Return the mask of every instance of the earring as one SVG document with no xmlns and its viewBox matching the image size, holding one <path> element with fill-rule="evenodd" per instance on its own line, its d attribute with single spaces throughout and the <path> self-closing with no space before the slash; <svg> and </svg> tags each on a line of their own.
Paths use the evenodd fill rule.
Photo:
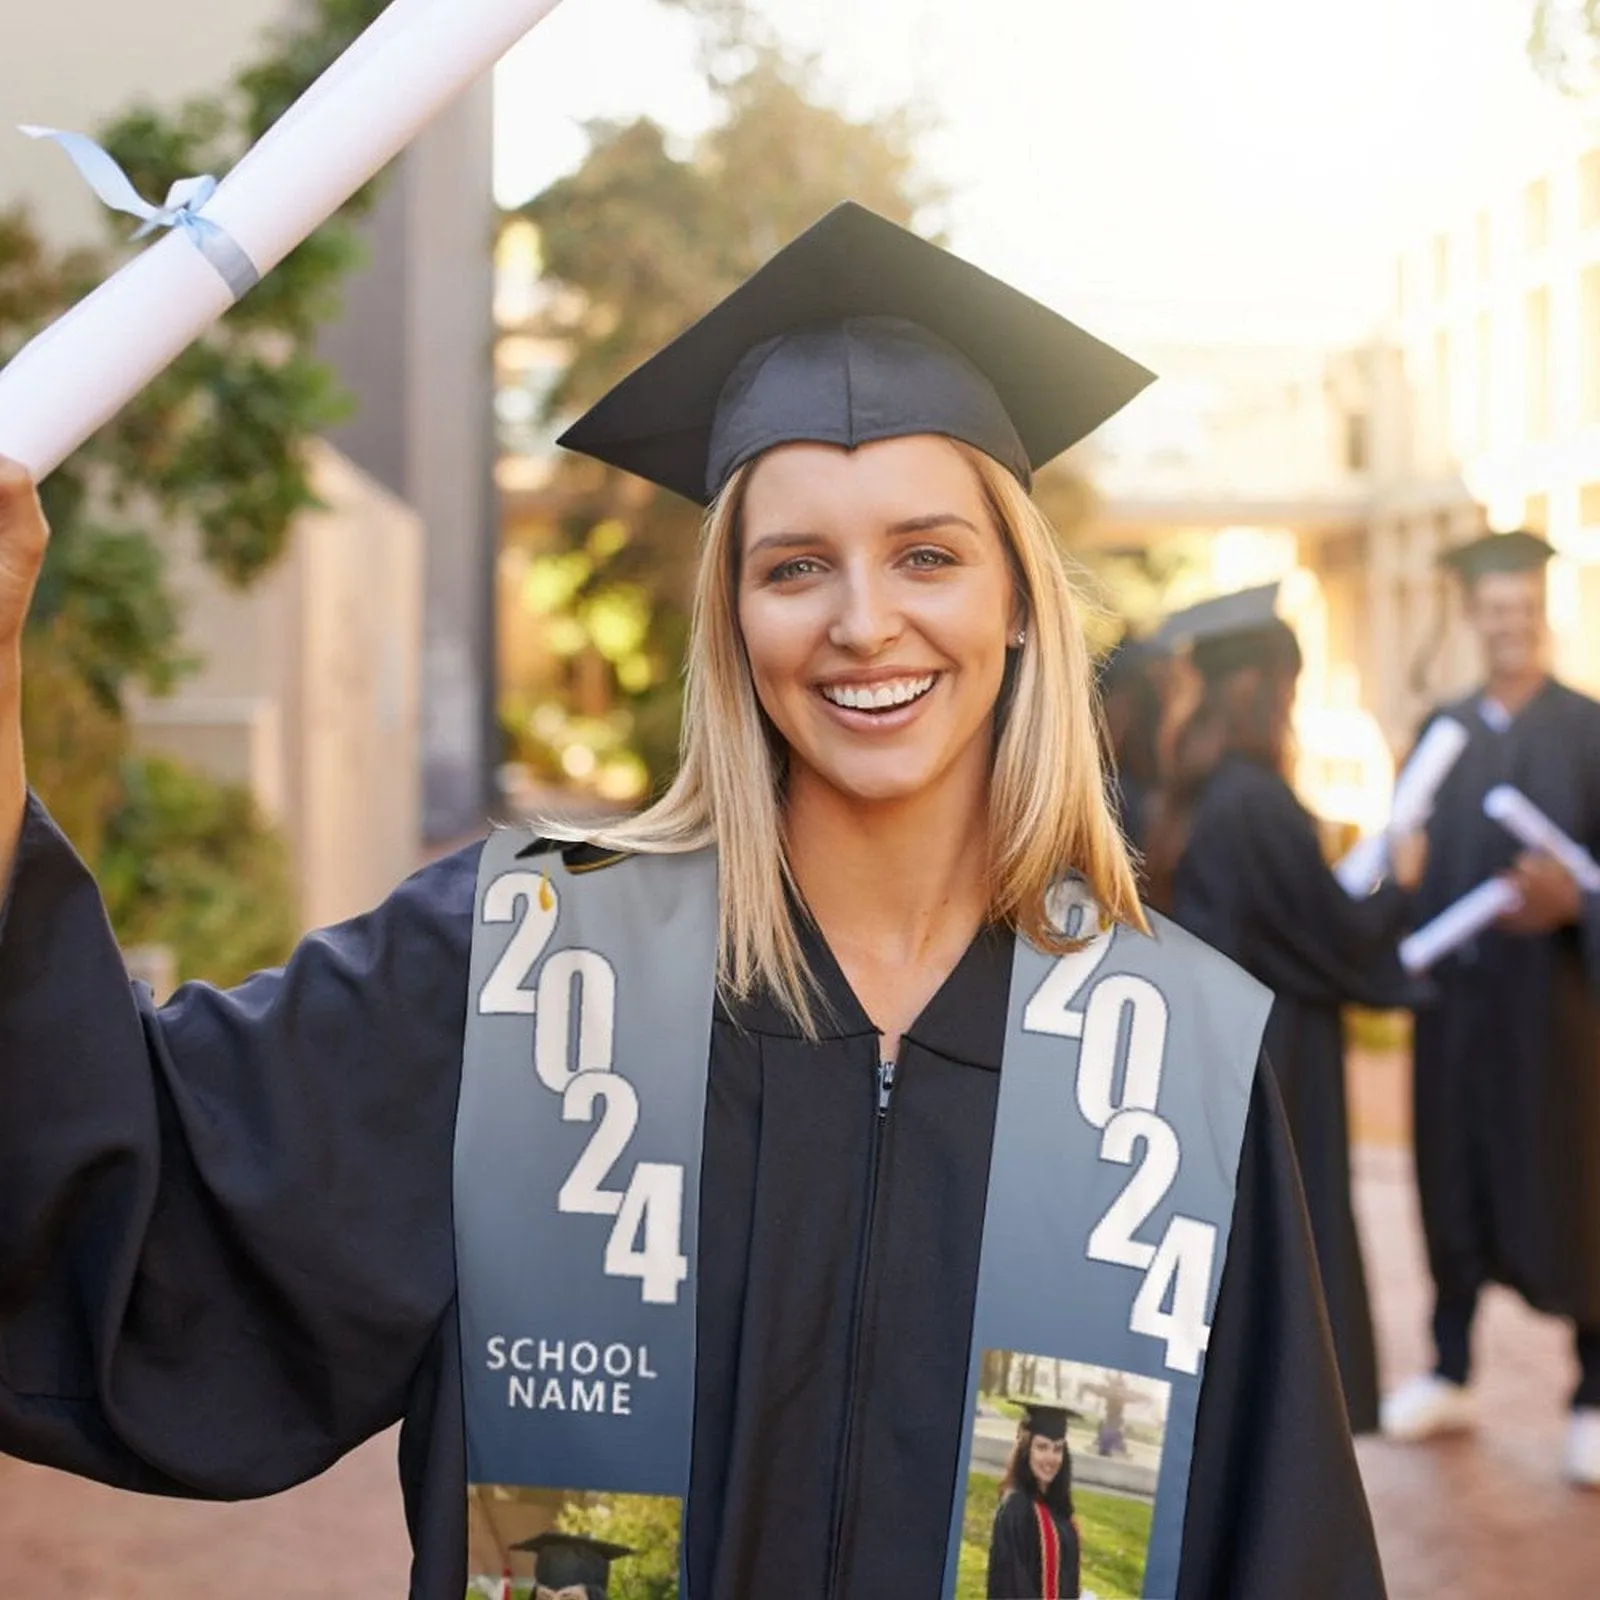
<svg viewBox="0 0 1600 1600">
<path fill-rule="evenodd" d="M 1012 648 L 1019 649 L 1025 645 L 1027 636 L 1026 628 L 1024 627 L 1018 629 L 1015 635 L 1010 642 Z"/>
</svg>

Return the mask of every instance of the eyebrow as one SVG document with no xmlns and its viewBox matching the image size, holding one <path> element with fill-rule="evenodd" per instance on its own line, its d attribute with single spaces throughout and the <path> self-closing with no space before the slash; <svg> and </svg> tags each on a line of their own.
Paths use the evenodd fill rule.
<svg viewBox="0 0 1600 1600">
<path fill-rule="evenodd" d="M 952 512 L 937 512 L 900 521 L 890 525 L 887 531 L 892 535 L 911 535 L 930 532 L 944 527 L 960 526 L 981 538 L 981 530 L 968 519 Z M 800 531 L 785 531 L 764 536 L 751 545 L 746 555 L 753 556 L 763 551 L 804 547 L 815 544 L 821 536 L 815 533 Z"/>
</svg>

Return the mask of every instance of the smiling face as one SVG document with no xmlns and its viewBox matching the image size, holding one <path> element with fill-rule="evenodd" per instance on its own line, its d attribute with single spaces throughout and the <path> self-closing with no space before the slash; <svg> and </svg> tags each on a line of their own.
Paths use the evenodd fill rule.
<svg viewBox="0 0 1600 1600">
<path fill-rule="evenodd" d="M 1047 1489 L 1061 1469 L 1065 1454 L 1065 1441 L 1053 1440 L 1040 1435 L 1032 1435 L 1029 1448 L 1029 1466 L 1041 1492 Z"/>
<path fill-rule="evenodd" d="M 994 716 L 1010 638 L 1023 620 L 1007 555 L 976 473 L 957 447 L 941 437 L 920 435 L 875 442 L 850 451 L 818 443 L 784 445 L 759 458 L 749 479 L 743 507 L 738 614 L 758 701 L 790 749 L 790 786 L 818 781 L 853 802 L 904 802 L 946 782 L 982 785 L 988 772 Z"/>
<path fill-rule="evenodd" d="M 1543 665 L 1547 633 L 1545 613 L 1545 572 L 1541 569 L 1487 573 L 1475 579 L 1467 595 L 1466 614 L 1480 642 L 1490 678 L 1517 679 L 1537 673 Z"/>
</svg>

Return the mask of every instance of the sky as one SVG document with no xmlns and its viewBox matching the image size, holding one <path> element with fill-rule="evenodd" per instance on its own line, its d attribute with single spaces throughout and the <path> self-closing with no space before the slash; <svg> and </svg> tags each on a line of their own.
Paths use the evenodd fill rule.
<svg viewBox="0 0 1600 1600">
<path fill-rule="evenodd" d="M 1525 59 L 1526 0 L 759 0 L 782 35 L 817 55 L 825 93 L 860 113 L 919 98 L 936 121 L 920 152 L 925 170 L 953 190 L 945 220 L 954 248 L 1070 315 L 1095 315 L 1094 330 L 1125 339 L 1348 338 L 1372 326 L 1389 302 L 1396 246 L 1477 186 L 1512 174 L 1579 112 L 1536 79 Z M 584 118 L 648 114 L 687 138 L 715 115 L 696 72 L 693 29 L 654 0 L 568 0 L 501 64 L 497 78 L 496 193 L 513 204 L 582 160 Z"/>
</svg>

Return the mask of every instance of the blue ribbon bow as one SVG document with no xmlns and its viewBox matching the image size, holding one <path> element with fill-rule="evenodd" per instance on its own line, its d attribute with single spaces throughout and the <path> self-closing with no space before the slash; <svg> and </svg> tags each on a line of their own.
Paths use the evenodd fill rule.
<svg viewBox="0 0 1600 1600">
<path fill-rule="evenodd" d="M 30 137 L 52 139 L 65 150 L 77 169 L 102 202 L 116 210 L 140 219 L 142 225 L 133 236 L 136 241 L 166 227 L 182 232 L 220 274 L 236 301 L 260 281 L 260 272 L 245 251 L 227 231 L 201 212 L 219 187 L 215 178 L 208 175 L 180 180 L 171 185 L 164 206 L 153 206 L 141 197 L 115 159 L 96 142 L 85 135 L 29 125 L 20 130 Z"/>
</svg>

